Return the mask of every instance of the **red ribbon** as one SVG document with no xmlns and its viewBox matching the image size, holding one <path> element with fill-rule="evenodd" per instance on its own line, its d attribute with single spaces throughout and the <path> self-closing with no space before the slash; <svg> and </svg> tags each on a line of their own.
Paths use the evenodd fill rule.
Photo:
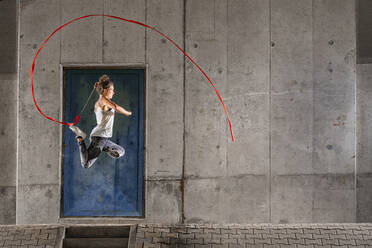
<svg viewBox="0 0 372 248">
<path fill-rule="evenodd" d="M 66 26 L 76 21 L 87 18 L 95 16 L 103 16 L 120 20 L 140 25 L 155 31 L 156 32 L 167 39 L 169 41 L 189 59 L 199 70 L 202 73 L 212 86 L 221 102 L 226 114 L 229 125 L 232 141 L 234 141 L 234 137 L 231 123 L 226 107 L 219 93 L 213 83 L 209 77 L 199 65 L 178 45 L 171 39 L 167 36 L 158 30 L 153 27 L 147 25 L 143 23 L 136 21 L 115 16 L 102 14 L 93 14 L 79 17 L 68 22 L 59 27 L 52 33 L 48 37 L 44 42 L 37 52 L 34 58 L 31 68 L 30 75 L 32 90 L 32 94 L 34 103 L 37 109 L 41 115 L 50 120 L 60 124 L 67 125 L 73 125 L 77 124 L 80 118 L 80 115 L 76 116 L 75 121 L 72 123 L 58 121 L 44 114 L 39 107 L 35 99 L 33 81 L 33 74 L 36 61 L 37 58 L 42 49 L 51 37 L 60 30 Z"/>
</svg>

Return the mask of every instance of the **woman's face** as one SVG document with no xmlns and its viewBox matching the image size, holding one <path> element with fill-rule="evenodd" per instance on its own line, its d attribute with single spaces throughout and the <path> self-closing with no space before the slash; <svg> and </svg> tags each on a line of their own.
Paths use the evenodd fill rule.
<svg viewBox="0 0 372 248">
<path fill-rule="evenodd" d="M 110 87 L 106 89 L 105 88 L 103 94 L 106 98 L 111 99 L 112 99 L 112 98 L 114 94 L 114 88 L 113 84 L 110 84 Z"/>
</svg>

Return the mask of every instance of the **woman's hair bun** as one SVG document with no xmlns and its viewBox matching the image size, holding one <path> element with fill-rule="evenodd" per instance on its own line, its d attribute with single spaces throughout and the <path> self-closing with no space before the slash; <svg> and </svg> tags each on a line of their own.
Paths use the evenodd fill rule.
<svg viewBox="0 0 372 248">
<path fill-rule="evenodd" d="M 110 79 L 108 75 L 105 74 L 100 77 L 98 82 L 96 82 L 94 86 L 99 94 L 103 94 L 104 90 L 105 89 L 109 88 L 112 83 L 113 85 L 113 83 Z"/>
<path fill-rule="evenodd" d="M 102 83 L 106 83 L 107 81 L 107 84 L 110 80 L 109 76 L 105 74 L 103 75 L 99 78 L 99 81 L 102 85 Z"/>
</svg>

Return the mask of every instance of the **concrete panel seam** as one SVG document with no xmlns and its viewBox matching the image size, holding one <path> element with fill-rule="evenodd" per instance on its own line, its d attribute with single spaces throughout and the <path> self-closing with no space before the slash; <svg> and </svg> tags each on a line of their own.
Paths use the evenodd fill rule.
<svg viewBox="0 0 372 248">
<path fill-rule="evenodd" d="M 181 197 L 181 213 L 180 217 L 181 217 L 180 223 L 183 224 L 185 223 L 185 175 L 186 153 L 186 59 L 184 54 L 183 59 L 183 138 L 183 145 L 182 166 L 181 179 L 180 183 Z M 186 53 L 186 0 L 183 0 L 183 49 Z"/>
<path fill-rule="evenodd" d="M 268 221 L 272 223 L 272 130 L 271 111 L 272 98 L 271 100 L 272 88 L 272 48 L 273 47 L 269 46 L 269 95 L 268 93 L 269 97 L 269 155 L 268 153 L 269 159 L 269 208 L 269 216 Z M 272 39 L 272 0 L 269 0 L 269 42 L 271 45 Z"/>
</svg>

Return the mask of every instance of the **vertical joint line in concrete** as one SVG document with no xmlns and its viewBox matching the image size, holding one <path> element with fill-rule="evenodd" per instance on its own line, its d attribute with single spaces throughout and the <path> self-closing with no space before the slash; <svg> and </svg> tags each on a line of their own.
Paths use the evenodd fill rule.
<svg viewBox="0 0 372 248">
<path fill-rule="evenodd" d="M 102 44 L 101 59 L 101 63 L 104 63 L 104 51 L 105 47 L 104 40 L 104 18 L 106 17 L 102 16 Z M 105 0 L 103 0 L 102 3 L 102 14 L 105 14 Z"/>
<path fill-rule="evenodd" d="M 142 171 L 143 169 L 143 180 L 142 185 L 143 189 L 142 190 L 143 194 L 142 198 L 143 206 L 143 214 L 146 219 L 147 219 L 148 215 L 147 206 L 147 169 L 148 154 L 147 145 L 148 140 L 147 136 L 148 132 L 147 115 L 148 111 L 148 89 L 149 81 L 148 76 L 149 72 L 149 67 L 147 63 L 147 28 L 144 28 L 144 50 L 145 72 L 145 104 L 144 108 L 145 108 L 144 114 L 145 128 L 144 142 L 145 156 Z M 147 0 L 145 0 L 144 19 L 144 20 L 147 25 Z"/>
<path fill-rule="evenodd" d="M 17 24 L 17 42 L 18 46 L 16 50 L 17 50 L 17 66 L 16 70 L 17 74 L 16 93 L 17 100 L 16 101 L 16 112 L 17 110 L 16 117 L 16 189 L 15 204 L 16 208 L 15 211 L 16 211 L 15 218 L 15 224 L 18 224 L 18 212 L 19 214 L 18 208 L 19 204 L 18 203 L 19 195 L 18 190 L 19 192 L 19 179 L 18 181 L 19 175 L 18 176 L 19 170 L 19 112 L 20 106 L 19 99 L 20 99 L 19 95 L 20 89 L 19 91 L 20 83 L 20 34 L 20 21 L 21 11 L 20 4 L 21 6 L 20 0 L 17 0 L 16 5 L 17 12 L 16 14 L 18 23 Z"/>
<path fill-rule="evenodd" d="M 181 221 L 180 219 L 181 224 L 184 224 L 185 220 L 184 205 L 184 194 L 185 186 L 184 188 L 185 182 L 184 183 L 185 171 L 185 165 L 186 143 L 185 139 L 186 129 L 185 119 L 186 120 L 185 116 L 186 112 L 186 63 L 185 54 L 183 57 L 183 152 L 182 165 L 182 169 L 180 185 L 182 206 L 181 209 Z M 183 0 L 183 50 L 186 51 L 186 0 Z"/>
<path fill-rule="evenodd" d="M 144 41 L 145 45 L 145 51 L 144 55 L 145 57 L 144 60 L 146 65 L 147 63 L 147 28 L 144 28 L 145 42 Z M 147 0 L 145 0 L 145 12 L 144 16 L 145 14 L 144 20 L 145 18 L 145 24 L 147 24 L 147 9 L 148 3 L 147 5 Z M 146 67 L 147 69 L 149 68 L 147 67 Z"/>
<path fill-rule="evenodd" d="M 272 6 L 271 5 L 271 0 L 269 0 L 269 52 L 269 222 L 272 222 L 272 170 L 272 154 L 271 150 L 272 140 L 271 134 L 272 130 L 271 125 L 271 88 L 272 88 L 271 83 L 272 77 L 271 79 L 272 73 L 272 45 L 271 47 L 272 39 L 272 32 L 271 27 L 272 23 L 271 16 L 272 15 L 271 10 Z"/>
<path fill-rule="evenodd" d="M 228 68 L 229 62 L 229 0 L 226 0 L 226 43 L 226 88 L 227 90 L 229 79 L 228 81 L 228 76 L 229 66 Z M 225 175 L 228 176 L 228 165 L 229 167 L 228 158 L 228 151 L 229 141 L 229 137 L 230 136 L 226 135 L 226 141 L 225 139 L 226 144 L 225 155 L 225 160 L 226 166 Z M 227 130 L 227 134 L 229 132 L 229 128 L 228 123 L 229 122 L 225 121 L 225 130 Z"/>
<path fill-rule="evenodd" d="M 63 31 L 61 30 L 59 37 L 60 53 L 59 51 L 60 57 L 60 65 L 62 62 L 62 37 Z M 62 23 L 62 0 L 59 0 L 59 14 L 60 26 Z"/>
<path fill-rule="evenodd" d="M 312 79 L 313 83 L 312 88 L 313 86 L 312 99 L 312 113 L 313 117 L 312 128 L 312 168 L 314 169 L 315 148 L 314 143 L 315 145 L 315 137 L 314 133 L 315 127 L 315 118 L 316 120 L 315 113 L 315 105 L 314 96 L 316 96 L 315 85 L 315 76 L 314 78 L 315 72 L 315 66 L 314 60 L 315 62 L 314 56 L 315 48 L 314 41 L 314 37 L 315 23 L 314 0 L 312 0 L 311 5 L 312 3 L 312 14 L 311 12 L 312 18 L 312 45 Z M 314 193 L 312 193 L 312 205 L 311 209 L 312 221 L 314 218 Z"/>
<path fill-rule="evenodd" d="M 355 1 L 354 6 L 354 14 L 355 12 L 354 20 L 355 38 L 356 36 L 355 43 L 355 47 L 354 68 L 354 80 L 355 84 L 354 93 L 354 109 L 355 107 L 354 114 L 354 141 L 355 145 L 354 164 L 354 222 L 357 222 L 357 171 L 358 149 L 358 145 L 357 141 L 358 141 L 357 135 L 358 135 L 357 123 L 358 113 L 357 102 L 358 100 L 357 95 L 358 89 L 357 76 L 357 72 L 358 46 L 358 23 L 359 7 L 358 5 L 359 1 Z"/>
<path fill-rule="evenodd" d="M 64 127 L 61 125 L 59 129 L 59 145 L 60 143 L 59 156 L 59 181 L 58 183 L 59 187 L 59 205 L 58 218 L 60 219 L 63 215 L 63 194 L 64 196 L 63 187 L 64 173 L 63 152 L 64 154 L 63 144 L 64 140 L 63 135 Z M 59 77 L 61 81 L 59 90 L 60 94 L 60 112 L 59 116 L 62 121 L 63 117 L 64 107 L 63 105 L 64 101 L 64 78 L 63 74 L 62 57 L 62 29 L 59 35 L 59 71 Z M 59 25 L 62 25 L 62 0 L 59 0 Z"/>
</svg>

